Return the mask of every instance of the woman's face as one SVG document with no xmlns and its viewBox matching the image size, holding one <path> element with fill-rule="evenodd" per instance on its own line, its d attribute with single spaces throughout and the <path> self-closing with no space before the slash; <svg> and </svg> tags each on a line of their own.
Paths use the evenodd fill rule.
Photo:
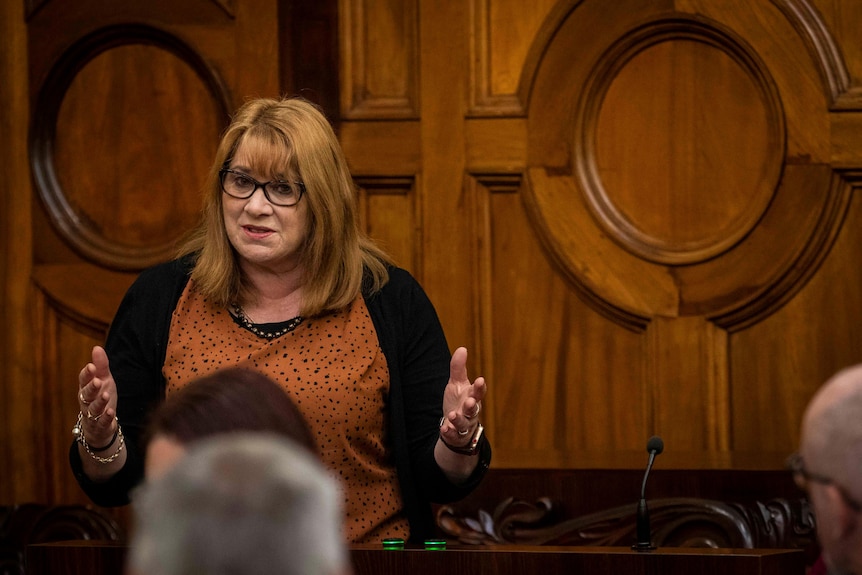
<svg viewBox="0 0 862 575">
<path fill-rule="evenodd" d="M 163 475 L 175 465 L 177 461 L 183 457 L 186 452 L 186 447 L 181 443 L 172 437 L 156 434 L 148 444 L 145 457 L 145 473 L 146 479 L 151 480 L 157 479 Z"/>
<path fill-rule="evenodd" d="M 274 205 L 266 198 L 262 188 L 258 188 L 248 199 L 237 199 L 223 192 L 222 197 L 226 232 L 230 242 L 238 254 L 242 268 L 258 267 L 272 273 L 279 273 L 298 269 L 301 261 L 301 250 L 307 236 L 307 201 L 302 197 L 296 205 L 287 207 Z M 229 166 L 231 170 L 247 175 L 262 184 L 272 179 L 269 174 L 258 173 L 252 167 L 253 163 L 245 151 L 245 144 L 240 144 Z M 298 179 L 294 174 L 279 174 L 280 179 L 291 181 Z"/>
</svg>

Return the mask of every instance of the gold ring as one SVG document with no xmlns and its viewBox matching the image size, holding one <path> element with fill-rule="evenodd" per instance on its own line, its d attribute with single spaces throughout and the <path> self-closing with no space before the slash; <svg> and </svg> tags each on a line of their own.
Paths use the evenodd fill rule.
<svg viewBox="0 0 862 575">
<path fill-rule="evenodd" d="M 90 413 L 89 409 L 87 409 L 87 418 L 90 420 L 94 421 L 98 421 L 100 417 L 105 413 L 103 412 L 95 416 Z"/>
<path fill-rule="evenodd" d="M 469 429 L 464 429 L 466 430 L 458 430 L 458 432 L 457 432 L 459 436 L 465 436 L 469 433 Z"/>
<path fill-rule="evenodd" d="M 79 393 L 78 395 L 80 402 L 86 406 L 93 402 L 85 400 L 83 396 L 82 389 L 78 391 L 80 392 Z"/>
</svg>

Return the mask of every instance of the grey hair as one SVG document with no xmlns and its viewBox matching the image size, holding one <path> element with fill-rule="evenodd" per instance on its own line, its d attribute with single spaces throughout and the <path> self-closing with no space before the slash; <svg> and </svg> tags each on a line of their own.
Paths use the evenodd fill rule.
<svg viewBox="0 0 862 575">
<path fill-rule="evenodd" d="M 806 458 L 817 472 L 828 476 L 847 490 L 856 499 L 862 498 L 862 364 L 840 370 L 818 390 L 806 411 L 804 427 L 805 444 L 807 448 Z"/>
<path fill-rule="evenodd" d="M 133 572 L 151 575 L 276 575 L 328 575 L 351 572 L 343 530 L 342 499 L 336 482 L 307 451 L 285 438 L 259 433 L 233 433 L 202 439 L 192 444 L 188 453 L 164 476 L 139 488 L 134 495 L 135 523 L 128 563 Z"/>
</svg>

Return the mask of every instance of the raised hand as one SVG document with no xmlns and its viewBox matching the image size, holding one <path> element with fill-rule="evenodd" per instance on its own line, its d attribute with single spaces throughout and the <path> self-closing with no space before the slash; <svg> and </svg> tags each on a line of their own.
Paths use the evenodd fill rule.
<svg viewBox="0 0 862 575">
<path fill-rule="evenodd" d="M 450 363 L 450 378 L 444 391 L 443 404 L 443 410 L 444 416 L 440 426 L 440 434 L 444 441 L 451 446 L 462 447 L 468 444 L 473 436 L 479 423 L 478 416 L 481 410 L 481 403 L 487 392 L 487 386 L 484 377 L 478 377 L 471 383 L 466 370 L 467 352 L 465 347 L 460 347 L 453 353 Z"/>
<path fill-rule="evenodd" d="M 78 402 L 83 415 L 82 422 L 82 430 L 89 444 L 96 447 L 108 444 L 111 440 L 116 430 L 116 423 L 117 389 L 112 375 L 110 371 L 108 358 L 104 349 L 99 346 L 95 346 L 92 351 L 92 361 L 84 366 L 79 375 Z"/>
</svg>

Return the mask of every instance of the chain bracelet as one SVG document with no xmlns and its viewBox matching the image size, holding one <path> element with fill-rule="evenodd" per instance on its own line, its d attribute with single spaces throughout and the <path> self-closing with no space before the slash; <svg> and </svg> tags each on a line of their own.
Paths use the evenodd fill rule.
<svg viewBox="0 0 862 575">
<path fill-rule="evenodd" d="M 104 464 L 110 463 L 117 459 L 124 448 L 124 437 L 119 422 L 117 417 L 117 432 L 116 436 L 119 441 L 118 450 L 108 457 L 102 457 L 93 452 L 87 442 L 83 430 L 83 412 L 79 411 L 78 419 L 72 430 L 72 433 L 76 440 L 82 445 L 89 456 L 98 462 Z"/>
</svg>

